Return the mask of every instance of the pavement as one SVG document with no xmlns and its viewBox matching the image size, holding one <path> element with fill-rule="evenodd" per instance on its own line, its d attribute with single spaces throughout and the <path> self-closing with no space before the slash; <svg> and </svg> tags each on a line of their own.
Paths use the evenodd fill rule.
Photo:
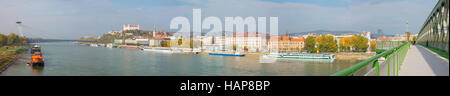
<svg viewBox="0 0 450 96">
<path fill-rule="evenodd" d="M 412 45 L 409 50 L 401 67 L 399 74 L 401 76 L 449 76 L 449 65 L 448 61 L 441 58 L 423 47 L 419 45 Z"/>
</svg>

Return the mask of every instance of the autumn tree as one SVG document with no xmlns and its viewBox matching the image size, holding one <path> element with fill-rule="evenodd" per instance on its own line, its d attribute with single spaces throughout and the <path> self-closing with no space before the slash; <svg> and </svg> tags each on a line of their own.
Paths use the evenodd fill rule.
<svg viewBox="0 0 450 96">
<path fill-rule="evenodd" d="M 6 37 L 8 38 L 7 41 L 7 45 L 14 45 L 20 42 L 19 40 L 19 36 L 13 33 L 11 33 Z"/>
<path fill-rule="evenodd" d="M 194 43 L 193 39 L 190 39 L 190 44 L 189 42 L 190 48 L 194 49 L 192 48 L 194 48 Z"/>
<path fill-rule="evenodd" d="M 354 43 L 353 42 L 356 37 L 352 36 L 350 37 L 345 37 L 340 39 L 339 42 L 339 46 L 340 50 L 344 52 L 348 52 L 352 51 L 353 47 L 354 47 Z"/>
<path fill-rule="evenodd" d="M 369 47 L 368 43 L 368 39 L 362 36 L 358 36 L 360 35 L 356 36 L 353 37 L 356 37 L 352 39 L 354 39 L 353 41 L 355 49 L 354 51 L 359 52 L 363 52 L 367 51 L 368 46 Z"/>
<path fill-rule="evenodd" d="M 181 47 L 182 43 L 182 39 L 180 39 L 182 38 L 178 39 L 178 45 L 180 45 Z"/>
<path fill-rule="evenodd" d="M 317 46 L 317 47 L 320 52 L 336 52 L 337 50 L 337 42 L 332 35 L 321 35 L 323 36 L 319 36 L 316 38 Z"/>
<path fill-rule="evenodd" d="M 315 52 L 316 50 L 315 45 L 316 47 L 316 39 L 315 38 L 317 37 L 313 36 L 308 36 L 305 41 L 305 44 L 304 49 L 309 51 L 310 52 Z"/>
<path fill-rule="evenodd" d="M 373 39 L 370 43 L 370 48 L 372 52 L 375 52 L 377 47 L 376 48 L 376 43 L 378 43 L 374 40 Z"/>
<path fill-rule="evenodd" d="M 410 39 L 410 35 L 411 33 L 410 32 L 406 32 L 407 37 L 407 41 L 410 42 L 411 40 Z"/>
</svg>

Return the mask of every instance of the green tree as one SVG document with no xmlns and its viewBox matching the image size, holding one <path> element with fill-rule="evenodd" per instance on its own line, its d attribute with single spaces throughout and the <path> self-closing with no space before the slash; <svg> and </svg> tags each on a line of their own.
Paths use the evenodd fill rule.
<svg viewBox="0 0 450 96">
<path fill-rule="evenodd" d="M 27 45 L 28 43 L 28 41 L 26 37 L 21 37 L 19 38 L 21 42 L 20 41 L 21 45 Z"/>
<path fill-rule="evenodd" d="M 316 38 L 315 36 L 308 36 L 305 41 L 305 44 L 304 49 L 309 51 L 310 52 L 315 52 L 316 48 L 315 47 L 316 43 L 315 39 L 316 41 L 315 37 Z"/>
<path fill-rule="evenodd" d="M 0 34 L 0 47 L 6 45 L 7 43 L 8 37 L 3 34 Z"/>
<path fill-rule="evenodd" d="M 375 52 L 376 50 L 376 43 L 378 43 L 374 40 L 373 39 L 370 43 L 370 48 L 372 52 Z"/>
<path fill-rule="evenodd" d="M 10 33 L 7 38 L 8 38 L 7 41 L 7 45 L 14 45 L 18 43 L 19 41 L 19 36 L 13 33 Z"/>
<path fill-rule="evenodd" d="M 171 47 L 170 42 L 171 44 L 170 40 L 168 40 L 166 45 L 167 47 Z"/>
<path fill-rule="evenodd" d="M 105 34 L 101 36 L 97 41 L 97 42 L 102 43 L 113 43 L 114 42 L 114 38 L 115 40 L 117 36 L 116 36 L 109 34 Z"/>
<path fill-rule="evenodd" d="M 178 39 L 178 45 L 182 45 L 182 39 L 180 39 L 182 38 Z"/>
<path fill-rule="evenodd" d="M 190 44 L 189 42 L 190 46 L 190 48 L 194 48 L 194 42 L 191 38 L 190 40 Z"/>
<path fill-rule="evenodd" d="M 411 33 L 410 32 L 406 32 L 407 37 L 407 41 L 410 42 L 411 41 L 410 38 Z"/>
<path fill-rule="evenodd" d="M 337 50 L 337 42 L 332 35 L 321 35 L 323 36 L 318 36 L 316 39 L 319 51 L 322 52 L 336 52 Z"/>
<path fill-rule="evenodd" d="M 362 36 L 358 36 L 360 35 L 356 36 L 355 37 L 353 41 L 356 53 L 357 52 L 363 52 L 367 51 L 368 46 L 369 48 L 368 43 L 368 39 Z"/>
</svg>

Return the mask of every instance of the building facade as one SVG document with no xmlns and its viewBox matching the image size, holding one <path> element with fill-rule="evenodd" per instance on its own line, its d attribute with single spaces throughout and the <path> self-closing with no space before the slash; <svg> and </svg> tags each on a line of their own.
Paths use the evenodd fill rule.
<svg viewBox="0 0 450 96">
<path fill-rule="evenodd" d="M 305 43 L 305 38 L 303 37 L 297 38 L 293 38 L 289 35 L 284 35 L 286 36 L 279 36 L 271 37 L 268 43 L 268 49 L 273 52 L 295 52 L 302 51 L 304 47 Z"/>
<path fill-rule="evenodd" d="M 124 24 L 123 27 L 124 32 L 126 30 L 140 30 L 140 25 L 136 25 Z"/>
</svg>

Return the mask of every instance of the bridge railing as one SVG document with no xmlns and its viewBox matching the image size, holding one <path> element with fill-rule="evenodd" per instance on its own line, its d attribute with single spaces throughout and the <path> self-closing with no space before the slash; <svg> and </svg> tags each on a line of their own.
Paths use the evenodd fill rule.
<svg viewBox="0 0 450 96">
<path fill-rule="evenodd" d="M 449 27 L 450 18 L 449 15 L 449 11 L 450 1 L 448 0 L 439 0 L 433 9 L 424 23 L 417 37 L 417 44 L 442 50 L 443 51 L 449 52 L 450 48 L 449 41 L 450 36 Z"/>
<path fill-rule="evenodd" d="M 403 63 L 405 57 L 411 44 L 412 43 L 406 42 L 395 41 L 391 41 L 387 43 L 392 43 L 401 44 L 401 45 L 391 48 L 372 57 L 366 60 L 348 68 L 340 71 L 336 73 L 332 74 L 332 76 L 397 76 L 400 69 L 400 67 Z"/>
</svg>

